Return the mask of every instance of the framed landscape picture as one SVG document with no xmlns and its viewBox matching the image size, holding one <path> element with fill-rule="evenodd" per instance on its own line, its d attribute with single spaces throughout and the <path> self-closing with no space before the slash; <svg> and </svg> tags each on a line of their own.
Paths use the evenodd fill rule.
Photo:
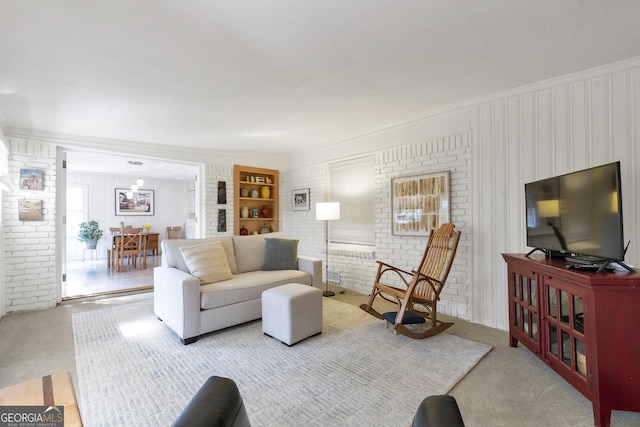
<svg viewBox="0 0 640 427">
<path fill-rule="evenodd" d="M 115 188 L 115 196 L 114 200 L 115 204 L 115 215 L 120 216 L 131 216 L 135 215 L 144 216 L 149 216 L 154 215 L 155 206 L 154 199 L 154 190 L 140 189 L 130 198 L 126 194 L 131 190 L 127 188 Z"/>
<path fill-rule="evenodd" d="M 437 229 L 440 225 L 449 222 L 450 213 L 449 192 L 449 170 L 430 174 L 393 178 L 392 183 L 392 234 L 400 235 L 428 236 L 432 229 Z"/>
<path fill-rule="evenodd" d="M 18 201 L 19 219 L 21 221 L 42 221 L 42 201 L 38 199 L 22 199 Z"/>
<path fill-rule="evenodd" d="M 292 210 L 297 211 L 306 210 L 310 210 L 310 191 L 309 187 L 304 189 L 298 189 L 292 191 Z"/>
</svg>

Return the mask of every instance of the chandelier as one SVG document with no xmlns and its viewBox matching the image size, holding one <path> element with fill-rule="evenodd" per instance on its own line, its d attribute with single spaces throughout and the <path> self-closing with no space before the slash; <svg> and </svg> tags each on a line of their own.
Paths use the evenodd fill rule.
<svg viewBox="0 0 640 427">
<path fill-rule="evenodd" d="M 139 188 L 143 186 L 144 185 L 144 181 L 138 169 L 138 174 L 134 174 L 140 176 L 131 184 L 130 189 L 131 190 L 127 192 L 127 196 L 128 198 L 132 198 L 134 193 L 138 192 Z M 130 169 L 132 165 L 135 173 L 136 166 L 139 170 L 140 166 L 144 163 L 137 161 L 128 161 L 128 162 L 130 166 Z"/>
</svg>

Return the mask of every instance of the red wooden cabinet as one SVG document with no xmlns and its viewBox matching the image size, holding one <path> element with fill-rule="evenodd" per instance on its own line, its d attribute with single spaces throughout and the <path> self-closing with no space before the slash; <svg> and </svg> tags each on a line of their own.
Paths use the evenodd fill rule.
<svg viewBox="0 0 640 427">
<path fill-rule="evenodd" d="M 502 254 L 508 266 L 510 346 L 516 347 L 519 341 L 534 353 L 592 402 L 596 426 L 609 426 L 611 410 L 640 411 L 640 312 L 640 273 L 606 272 L 600 273 L 570 270 L 563 258 L 546 258 L 541 255 L 527 257 L 523 254 Z"/>
</svg>

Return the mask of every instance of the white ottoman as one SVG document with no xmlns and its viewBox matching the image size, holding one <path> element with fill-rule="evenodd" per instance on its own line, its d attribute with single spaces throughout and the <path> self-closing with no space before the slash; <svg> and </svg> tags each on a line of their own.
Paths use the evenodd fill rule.
<svg viewBox="0 0 640 427">
<path fill-rule="evenodd" d="M 304 339 L 322 333 L 322 291 L 311 286 L 295 283 L 278 286 L 262 292 L 262 324 L 264 334 L 275 338 L 290 346 Z"/>
</svg>

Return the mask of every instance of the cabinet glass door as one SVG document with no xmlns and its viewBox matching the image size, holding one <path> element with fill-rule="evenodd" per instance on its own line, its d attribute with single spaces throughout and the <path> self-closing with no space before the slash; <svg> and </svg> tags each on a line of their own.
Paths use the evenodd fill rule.
<svg viewBox="0 0 640 427">
<path fill-rule="evenodd" d="M 587 375 L 586 355 L 584 329 L 584 301 L 582 296 L 571 293 L 555 285 L 545 283 L 544 287 L 546 300 L 547 316 L 543 317 L 546 330 L 545 351 L 549 359 L 558 361 L 564 368 L 586 379 Z"/>
<path fill-rule="evenodd" d="M 539 353 L 538 308 L 537 282 L 535 273 L 530 275 L 523 272 L 513 271 L 511 276 L 510 285 L 511 305 L 510 309 L 512 314 L 511 329 L 511 335 L 519 341 L 526 345 L 530 350 Z"/>
</svg>

